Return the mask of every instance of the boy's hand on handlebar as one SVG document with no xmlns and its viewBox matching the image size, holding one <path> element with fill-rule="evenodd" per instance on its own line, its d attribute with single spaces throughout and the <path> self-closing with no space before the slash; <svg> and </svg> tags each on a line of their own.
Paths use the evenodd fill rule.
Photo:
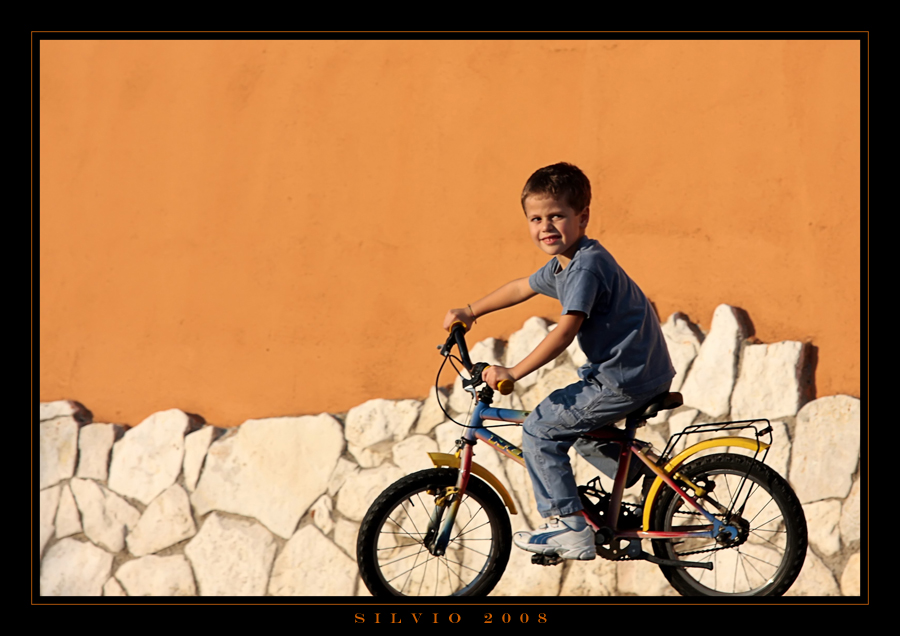
<svg viewBox="0 0 900 636">
<path fill-rule="evenodd" d="M 448 332 L 454 322 L 462 322 L 465 326 L 466 331 L 470 330 L 474 318 L 468 308 L 458 308 L 449 310 L 446 315 L 443 322 L 443 329 Z"/>
<path fill-rule="evenodd" d="M 482 378 L 493 390 L 498 390 L 498 384 L 503 380 L 507 380 L 511 382 L 515 382 L 515 378 L 510 373 L 509 368 L 498 366 L 489 366 L 482 374 Z"/>
</svg>

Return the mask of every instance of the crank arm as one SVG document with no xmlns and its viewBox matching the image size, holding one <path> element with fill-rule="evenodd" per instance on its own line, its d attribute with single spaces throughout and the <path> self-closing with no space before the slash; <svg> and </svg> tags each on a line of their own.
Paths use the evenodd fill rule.
<svg viewBox="0 0 900 636">
<path fill-rule="evenodd" d="M 658 565 L 670 566 L 683 568 L 694 567 L 710 570 L 714 569 L 712 562 L 699 562 L 679 561 L 659 558 L 649 553 L 642 551 L 640 559 L 645 560 Z"/>
</svg>

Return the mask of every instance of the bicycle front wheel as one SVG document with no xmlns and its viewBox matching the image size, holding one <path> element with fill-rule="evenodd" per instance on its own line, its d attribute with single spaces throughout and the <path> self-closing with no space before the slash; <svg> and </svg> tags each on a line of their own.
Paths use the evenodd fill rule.
<svg viewBox="0 0 900 636">
<path fill-rule="evenodd" d="M 658 557 L 675 560 L 713 563 L 713 570 L 660 566 L 665 577 L 680 594 L 688 596 L 780 596 L 793 584 L 804 563 L 807 546 L 807 527 L 800 502 L 787 482 L 767 465 L 746 456 L 731 454 L 718 454 L 702 457 L 683 466 L 678 472 L 705 493 L 696 499 L 703 508 L 721 520 L 738 528 L 738 540 L 728 542 L 718 541 L 714 538 L 653 540 L 653 550 Z M 706 520 L 670 488 L 664 488 L 653 514 L 654 530 L 678 531 L 680 527 L 706 525 Z M 695 490 L 684 481 L 679 484 L 689 495 L 696 496 Z"/>
<path fill-rule="evenodd" d="M 448 489 L 456 485 L 458 471 L 451 469 L 429 469 L 404 477 L 382 493 L 371 506 L 361 525 L 357 545 L 357 556 L 362 578 L 372 595 L 379 596 L 476 596 L 488 594 L 499 581 L 508 562 L 511 546 L 511 528 L 508 515 L 502 502 L 490 486 L 472 475 L 459 506 L 446 551 L 439 557 L 431 553 L 428 546 L 434 533 L 449 508 L 445 498 Z"/>
</svg>

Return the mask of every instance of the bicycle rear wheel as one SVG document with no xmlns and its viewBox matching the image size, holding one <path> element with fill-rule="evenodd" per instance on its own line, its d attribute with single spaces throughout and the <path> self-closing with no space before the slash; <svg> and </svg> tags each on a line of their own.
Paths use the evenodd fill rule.
<svg viewBox="0 0 900 636">
<path fill-rule="evenodd" d="M 717 454 L 700 458 L 683 466 L 678 472 L 707 492 L 696 500 L 708 512 L 739 529 L 738 540 L 726 543 L 713 539 L 690 539 L 652 540 L 653 550 L 658 557 L 674 560 L 709 562 L 713 564 L 713 570 L 660 566 L 665 577 L 680 594 L 690 596 L 781 596 L 793 584 L 804 563 L 807 546 L 807 527 L 800 502 L 787 482 L 765 464 L 743 455 Z M 679 527 L 706 524 L 705 519 L 669 488 L 664 488 L 653 511 L 653 530 L 677 531 Z M 694 490 L 681 482 L 687 494 L 695 496 Z M 725 515 L 728 510 L 734 511 L 732 518 Z"/>
<path fill-rule="evenodd" d="M 445 554 L 436 557 L 427 548 L 434 519 L 442 520 L 449 506 L 442 500 L 448 488 L 455 486 L 458 472 L 452 469 L 429 469 L 404 477 L 384 491 L 371 506 L 361 525 L 357 545 L 357 556 L 362 579 L 374 596 L 475 596 L 488 594 L 500 579 L 508 562 L 511 546 L 511 528 L 509 518 L 502 501 L 488 485 L 474 476 L 470 477 L 465 494 L 461 500 Z"/>
</svg>

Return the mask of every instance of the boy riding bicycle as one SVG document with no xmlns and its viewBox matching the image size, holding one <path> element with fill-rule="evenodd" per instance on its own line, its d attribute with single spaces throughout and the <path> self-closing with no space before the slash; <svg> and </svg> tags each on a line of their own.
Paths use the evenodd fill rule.
<svg viewBox="0 0 900 636">
<path fill-rule="evenodd" d="M 444 319 L 444 329 L 461 320 L 468 330 L 476 318 L 520 303 L 540 293 L 559 300 L 563 310 L 557 325 L 527 357 L 511 368 L 491 366 L 481 376 L 494 390 L 502 379 L 516 381 L 558 357 L 576 337 L 589 362 L 579 370 L 580 381 L 551 393 L 533 410 L 523 424 L 523 453 L 534 491 L 539 514 L 552 520 L 535 531 L 515 533 L 514 544 L 527 551 L 557 555 L 565 559 L 595 559 L 594 536 L 584 517 L 567 451 L 581 435 L 618 420 L 667 390 L 675 374 L 657 317 L 647 298 L 598 241 L 586 237 L 591 191 L 589 179 L 575 165 L 560 163 L 538 169 L 527 181 L 520 198 L 533 242 L 545 253 L 555 257 L 529 277 L 514 280 L 464 308 L 450 309 Z"/>
</svg>

